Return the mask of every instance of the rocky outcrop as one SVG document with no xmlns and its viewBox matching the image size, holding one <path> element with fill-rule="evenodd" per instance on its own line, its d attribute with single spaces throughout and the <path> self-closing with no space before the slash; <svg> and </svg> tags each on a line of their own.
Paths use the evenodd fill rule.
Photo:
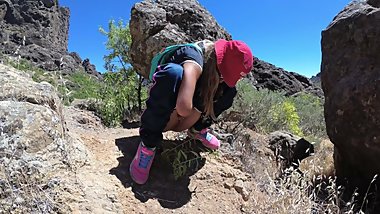
<svg viewBox="0 0 380 214">
<path fill-rule="evenodd" d="M 70 137 L 66 131 L 64 120 L 62 113 L 62 105 L 59 98 L 54 89 L 51 85 L 45 82 L 37 83 L 23 73 L 12 68 L 0 64 L 0 80 L 1 84 L 0 91 L 0 196 L 1 194 L 0 206 L 2 210 L 8 213 L 19 212 L 31 213 L 40 212 L 38 210 L 43 204 L 52 209 L 56 206 L 46 195 L 53 197 L 56 195 L 54 188 L 59 182 L 59 174 L 60 170 L 68 171 L 68 169 L 74 169 L 81 166 L 87 162 L 87 150 L 82 144 Z M 33 189 L 32 194 L 30 189 Z"/>
<path fill-rule="evenodd" d="M 314 145 L 309 142 L 303 138 L 293 135 L 290 133 L 277 131 L 269 134 L 268 139 L 269 144 L 269 148 L 274 152 L 276 159 L 282 174 L 286 169 L 290 167 L 294 168 L 298 168 L 300 162 L 314 153 Z"/>
<path fill-rule="evenodd" d="M 150 69 L 150 62 L 156 52 L 169 45 L 183 43 L 192 42 L 205 39 L 213 40 L 222 38 L 227 39 L 231 39 L 231 35 L 223 28 L 219 25 L 211 14 L 195 0 L 185 0 L 180 2 L 173 0 L 162 0 L 152 1 L 146 0 L 134 5 L 131 12 L 130 26 L 130 30 L 132 38 L 131 52 L 132 64 L 135 69 L 144 76 L 147 77 Z"/>
<path fill-rule="evenodd" d="M 69 73 L 79 69 L 83 69 L 81 62 L 78 64 L 78 58 L 74 58 L 73 55 L 80 57 L 76 54 L 69 54 L 67 50 L 68 48 L 68 42 L 69 20 L 70 12 L 68 8 L 60 7 L 57 0 L 39 0 L 35 1 L 23 0 L 0 0 L 0 53 L 13 57 L 21 57 L 46 70 L 62 70 Z M 94 75 L 98 75 L 98 72 L 91 71 Z"/>
<path fill-rule="evenodd" d="M 335 161 L 336 173 L 340 182 L 348 181 L 348 187 L 359 187 L 362 192 L 366 190 L 374 176 L 380 174 L 380 164 L 379 160 L 380 152 L 380 98 L 380 81 L 379 77 L 380 71 L 380 0 L 370 0 L 368 1 L 355 1 L 351 3 L 335 17 L 331 24 L 322 33 L 322 70 L 321 74 L 322 84 L 325 96 L 325 117 L 328 135 L 335 146 Z"/>
<path fill-rule="evenodd" d="M 0 3 L 4 6 L 3 14 L 2 27 L 3 31 L 1 33 L 2 42 L 11 45 L 20 45 L 23 41 L 25 36 L 25 45 L 35 44 L 41 47 L 50 48 L 50 49 L 62 54 L 67 52 L 68 40 L 69 10 L 66 8 L 59 7 L 56 1 L 50 0 L 41 1 L 13 0 L 6 0 L 8 1 L 1 0 Z"/>
<path fill-rule="evenodd" d="M 312 83 L 321 87 L 321 73 L 320 73 L 316 74 L 316 75 L 311 77 L 310 80 Z"/>
<path fill-rule="evenodd" d="M 98 78 L 99 77 L 102 75 L 98 75 L 98 71 L 97 73 L 96 68 L 93 64 L 91 64 L 89 59 L 87 57 L 84 61 L 83 59 L 82 66 L 83 66 L 85 71 L 90 74 L 97 74 Z"/>
<path fill-rule="evenodd" d="M 306 77 L 297 73 L 293 72 L 289 72 L 283 69 L 261 60 L 254 56 L 254 62 L 253 69 L 251 73 L 248 77 L 257 89 L 261 89 L 265 88 L 274 91 L 283 92 L 287 96 L 293 95 L 299 92 L 304 91 L 319 97 L 323 97 L 323 92 L 321 88 L 315 85 Z"/>
</svg>

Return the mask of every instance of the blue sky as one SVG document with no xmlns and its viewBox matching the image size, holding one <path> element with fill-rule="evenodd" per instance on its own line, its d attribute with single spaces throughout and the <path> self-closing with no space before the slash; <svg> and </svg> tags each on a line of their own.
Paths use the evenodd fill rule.
<svg viewBox="0 0 380 214">
<path fill-rule="evenodd" d="M 288 71 L 293 71 L 309 77 L 318 73 L 320 69 L 321 57 L 321 49 L 320 45 L 321 33 L 341 10 L 351 1 L 349 0 L 237 0 L 230 1 L 198 0 L 233 37 L 233 39 L 243 40 L 251 47 L 253 54 L 262 60 L 283 68 Z M 75 51 L 79 53 L 82 59 L 89 58 L 99 71 L 104 72 L 103 56 L 108 53 L 105 48 L 106 37 L 97 31 L 100 26 L 106 28 L 110 19 L 122 19 L 126 21 L 130 20 L 130 10 L 137 0 L 94 0 L 90 1 L 78 0 L 60 0 L 60 5 L 69 7 L 71 11 L 69 38 L 69 52 Z"/>
</svg>

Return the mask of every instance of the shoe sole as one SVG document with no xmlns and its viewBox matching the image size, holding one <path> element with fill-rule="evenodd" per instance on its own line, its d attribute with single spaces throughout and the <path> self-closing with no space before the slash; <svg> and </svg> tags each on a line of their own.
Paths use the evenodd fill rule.
<svg viewBox="0 0 380 214">
<path fill-rule="evenodd" d="M 204 143 L 202 142 L 204 141 L 201 141 L 203 145 L 204 146 L 210 149 L 215 150 L 219 149 L 220 147 L 220 145 L 214 147 L 214 146 L 207 145 Z"/>
</svg>

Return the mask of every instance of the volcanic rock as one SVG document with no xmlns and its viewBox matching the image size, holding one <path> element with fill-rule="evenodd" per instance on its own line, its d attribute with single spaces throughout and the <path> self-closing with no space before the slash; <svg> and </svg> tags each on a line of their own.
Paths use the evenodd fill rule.
<svg viewBox="0 0 380 214">
<path fill-rule="evenodd" d="M 380 164 L 379 160 L 380 152 L 380 100 L 377 96 L 380 92 L 380 7 L 380 0 L 354 1 L 342 10 L 322 34 L 322 70 L 321 75 L 322 85 L 326 99 L 324 108 L 327 132 L 335 147 L 334 155 L 336 172 L 339 182 L 353 191 L 357 187 L 364 194 L 375 175 L 380 174 Z"/>
</svg>

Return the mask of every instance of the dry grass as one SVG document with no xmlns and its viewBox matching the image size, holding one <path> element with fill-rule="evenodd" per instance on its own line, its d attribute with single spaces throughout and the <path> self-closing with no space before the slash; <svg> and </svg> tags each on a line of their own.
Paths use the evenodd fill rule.
<svg viewBox="0 0 380 214">
<path fill-rule="evenodd" d="M 329 177 L 326 181 L 321 182 L 317 185 L 304 174 L 300 173 L 297 171 L 293 171 L 285 177 L 274 179 L 268 174 L 266 175 L 262 175 L 257 179 L 258 181 L 256 188 L 253 194 L 255 198 L 251 208 L 252 213 L 339 213 L 338 201 L 339 199 L 339 192 L 335 185 L 335 181 L 333 177 Z"/>
<path fill-rule="evenodd" d="M 359 194 L 355 191 L 348 201 L 342 201 L 342 195 L 344 191 L 343 187 L 337 185 L 334 166 L 333 155 L 334 145 L 328 140 L 324 140 L 318 145 L 316 145 L 315 154 L 302 161 L 299 168 L 295 170 L 289 168 L 285 176 L 277 177 L 272 176 L 273 169 L 268 168 L 266 172 L 255 175 L 256 180 L 256 184 L 251 195 L 253 195 L 254 201 L 247 209 L 249 213 L 325 213 L 329 214 L 342 213 L 348 214 L 359 213 L 373 213 L 371 205 L 368 207 L 366 198 L 372 196 L 368 189 L 364 196 L 364 200 L 359 200 Z M 376 181 L 377 177 L 376 175 L 371 182 L 370 187 Z"/>
<path fill-rule="evenodd" d="M 313 145 L 315 146 L 315 151 L 314 155 L 307 158 L 303 160 L 300 164 L 300 170 L 305 173 L 308 177 L 308 179 L 312 180 L 317 177 L 321 176 L 328 177 L 334 177 L 335 175 L 334 160 L 333 158 L 334 146 L 329 140 L 322 140 L 320 144 Z"/>
</svg>

